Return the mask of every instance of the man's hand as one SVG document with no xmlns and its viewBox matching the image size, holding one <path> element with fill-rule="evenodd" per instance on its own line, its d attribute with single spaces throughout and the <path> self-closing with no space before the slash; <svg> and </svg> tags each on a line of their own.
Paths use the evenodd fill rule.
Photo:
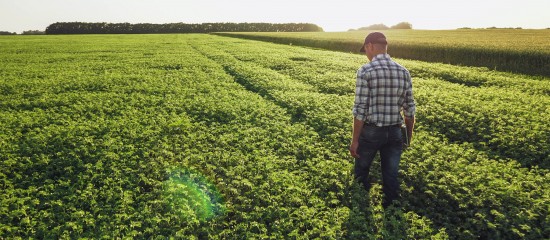
<svg viewBox="0 0 550 240">
<path fill-rule="evenodd" d="M 402 150 L 405 151 L 407 150 L 410 145 L 409 145 L 404 142 L 403 142 L 402 146 Z"/>
<path fill-rule="evenodd" d="M 357 152 L 359 144 L 359 140 L 360 136 L 364 123 L 364 121 L 362 121 L 354 117 L 353 127 L 352 140 L 349 148 L 351 156 L 355 158 L 359 158 L 359 156 Z"/>
<path fill-rule="evenodd" d="M 414 116 L 412 117 L 405 117 L 405 122 L 407 130 L 407 134 L 408 138 L 409 146 L 412 144 L 413 134 L 414 132 L 415 118 Z"/>
<path fill-rule="evenodd" d="M 350 145 L 349 149 L 351 156 L 355 158 L 359 158 L 360 157 L 357 152 L 359 143 L 357 142 L 359 141 L 353 141 Z"/>
</svg>

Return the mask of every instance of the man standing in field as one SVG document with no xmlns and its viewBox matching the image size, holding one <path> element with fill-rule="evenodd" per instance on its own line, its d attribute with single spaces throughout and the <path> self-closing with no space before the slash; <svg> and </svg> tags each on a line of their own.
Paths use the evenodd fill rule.
<svg viewBox="0 0 550 240">
<path fill-rule="evenodd" d="M 413 96 L 411 77 L 407 69 L 392 60 L 387 53 L 387 41 L 385 35 L 379 32 L 372 32 L 365 39 L 364 44 L 360 51 L 365 52 L 370 62 L 364 65 L 357 71 L 356 90 L 355 100 L 352 113 L 354 117 L 352 141 L 350 147 L 350 153 L 355 159 L 354 173 L 357 180 L 363 184 L 367 191 L 370 189 L 369 174 L 370 167 L 377 153 L 380 152 L 383 183 L 383 190 L 385 197 L 383 203 L 384 209 L 399 197 L 398 168 L 404 146 L 401 128 L 403 121 L 401 110 L 404 116 L 409 144 L 412 139 L 413 130 L 415 121 L 415 102 Z"/>
</svg>

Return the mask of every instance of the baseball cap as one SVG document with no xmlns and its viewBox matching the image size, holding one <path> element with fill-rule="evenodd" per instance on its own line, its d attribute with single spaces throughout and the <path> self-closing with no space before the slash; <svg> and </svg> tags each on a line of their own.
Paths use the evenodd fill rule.
<svg viewBox="0 0 550 240">
<path fill-rule="evenodd" d="M 371 32 L 373 33 L 369 33 L 365 39 L 364 43 L 360 50 L 360 52 L 365 52 L 364 46 L 369 43 L 376 43 L 383 44 L 387 44 L 387 42 L 386 38 L 384 34 L 380 32 Z"/>
</svg>

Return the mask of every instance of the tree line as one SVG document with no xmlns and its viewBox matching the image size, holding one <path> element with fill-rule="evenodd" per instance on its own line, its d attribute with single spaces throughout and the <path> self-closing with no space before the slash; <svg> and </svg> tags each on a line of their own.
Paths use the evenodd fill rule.
<svg viewBox="0 0 550 240">
<path fill-rule="evenodd" d="M 45 34 L 45 31 L 35 30 L 27 30 L 22 32 L 21 35 L 41 35 Z M 17 35 L 17 33 L 15 32 L 4 31 L 0 31 L 0 35 Z"/>
<path fill-rule="evenodd" d="M 322 28 L 314 24 L 308 23 L 284 23 L 280 24 L 272 23 L 202 23 L 198 24 L 176 23 L 161 24 L 141 23 L 136 24 L 124 23 L 110 23 L 102 22 L 98 23 L 78 22 L 58 22 L 50 25 L 46 28 L 46 34 L 136 34 L 159 33 L 199 33 L 222 32 L 323 32 Z"/>
<path fill-rule="evenodd" d="M 407 22 L 401 22 L 397 24 L 390 27 L 384 24 L 374 24 L 366 27 L 362 27 L 357 29 L 351 29 L 347 31 L 355 31 L 374 30 L 379 30 L 398 29 L 411 29 L 413 28 L 411 23 Z"/>
</svg>

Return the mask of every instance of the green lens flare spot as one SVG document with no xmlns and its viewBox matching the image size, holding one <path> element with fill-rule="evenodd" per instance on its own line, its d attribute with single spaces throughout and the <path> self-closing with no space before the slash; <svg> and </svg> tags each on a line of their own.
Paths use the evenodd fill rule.
<svg viewBox="0 0 550 240">
<path fill-rule="evenodd" d="M 171 213 L 175 214 L 182 219 L 189 220 L 197 219 L 195 220 L 205 221 L 217 216 L 222 215 L 225 210 L 222 196 L 214 185 L 208 179 L 198 172 L 187 169 L 172 169 L 167 171 L 168 175 L 168 179 L 163 183 L 164 197 L 164 201 L 167 205 Z"/>
</svg>

